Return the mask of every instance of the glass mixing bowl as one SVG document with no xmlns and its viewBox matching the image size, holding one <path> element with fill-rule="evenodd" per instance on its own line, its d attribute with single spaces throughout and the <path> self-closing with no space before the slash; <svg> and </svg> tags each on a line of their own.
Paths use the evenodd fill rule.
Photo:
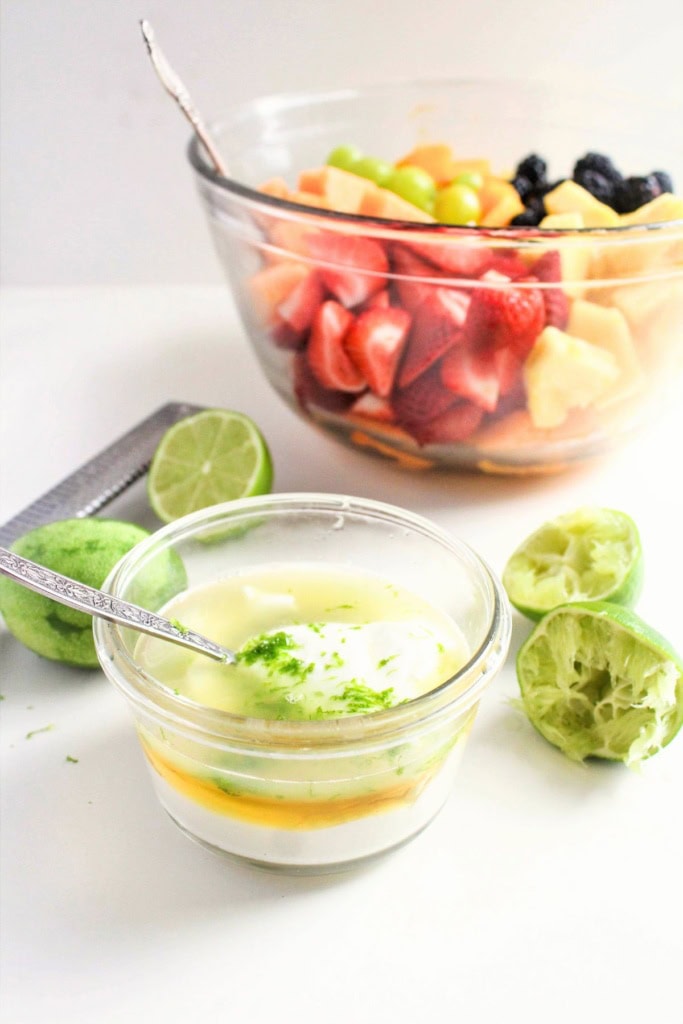
<svg viewBox="0 0 683 1024">
<path fill-rule="evenodd" d="M 629 176 L 665 169 L 683 189 L 683 137 L 677 127 L 681 110 L 632 100 L 509 82 L 428 81 L 316 94 L 276 96 L 241 105 L 212 129 L 232 176 L 217 177 L 196 140 L 188 153 L 215 245 L 262 369 L 276 392 L 307 421 L 358 447 L 384 454 L 411 468 L 441 466 L 513 473 L 552 471 L 607 450 L 628 438 L 678 390 L 683 359 L 683 219 L 602 227 L 451 227 L 335 212 L 258 191 L 263 183 L 283 178 L 295 190 L 300 171 L 321 166 L 334 146 L 351 142 L 369 154 L 394 161 L 421 142 L 450 142 L 457 156 L 487 158 L 496 173 L 510 177 L 520 159 L 535 151 L 548 161 L 551 180 L 571 176 L 575 161 L 589 151 L 604 152 Z M 374 373 L 348 372 L 348 331 L 362 318 L 361 341 L 368 322 L 382 322 L 388 305 L 391 330 L 402 333 L 400 358 L 388 371 L 380 350 L 394 343 L 375 334 Z M 526 302 L 538 310 L 531 335 L 514 337 L 507 322 Z"/>
<path fill-rule="evenodd" d="M 510 611 L 502 586 L 476 552 L 429 521 L 394 506 L 340 495 L 282 494 L 215 506 L 176 521 L 137 545 L 119 562 L 104 587 L 117 598 L 135 602 L 150 591 L 144 580 L 163 566 L 184 564 L 189 590 L 275 564 L 295 571 L 303 565 L 319 570 L 371 574 L 419 596 L 457 625 L 469 655 L 460 669 L 431 691 L 385 710 L 321 720 L 276 720 L 239 715 L 189 699 L 159 673 L 141 665 L 139 634 L 98 618 L 94 623 L 96 648 L 104 672 L 128 701 L 160 804 L 185 833 L 213 850 L 267 867 L 294 872 L 325 872 L 347 867 L 396 847 L 420 832 L 442 807 L 453 787 L 455 773 L 481 698 L 504 664 L 510 638 Z M 188 673 L 206 658 L 189 655 Z M 218 666 L 228 681 L 232 666 Z M 406 644 L 415 643 L 407 629 Z"/>
</svg>

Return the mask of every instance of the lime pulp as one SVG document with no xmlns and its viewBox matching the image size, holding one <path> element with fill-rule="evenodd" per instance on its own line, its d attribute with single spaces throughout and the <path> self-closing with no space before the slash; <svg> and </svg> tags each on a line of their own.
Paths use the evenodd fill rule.
<svg viewBox="0 0 683 1024">
<path fill-rule="evenodd" d="M 537 624 L 517 655 L 517 674 L 523 706 L 532 724 L 546 739 L 575 761 L 595 757 L 635 764 L 657 752 L 675 736 L 683 723 L 683 663 L 666 639 L 651 628 L 631 610 L 606 602 L 578 602 L 553 609 Z"/>
<path fill-rule="evenodd" d="M 642 586 L 643 568 L 642 546 L 636 525 L 630 517 L 621 511 L 599 507 L 585 507 L 550 520 L 529 536 L 514 552 L 504 568 L 502 580 L 511 602 L 520 612 L 535 620 L 559 605 L 574 601 L 603 600 L 631 607 L 638 598 Z"/>
</svg>

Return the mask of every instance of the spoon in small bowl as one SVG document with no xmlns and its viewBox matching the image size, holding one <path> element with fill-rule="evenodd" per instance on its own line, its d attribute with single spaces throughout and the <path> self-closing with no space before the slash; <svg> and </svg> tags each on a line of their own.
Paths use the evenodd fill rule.
<svg viewBox="0 0 683 1024">
<path fill-rule="evenodd" d="M 139 606 L 117 599 L 103 591 L 53 571 L 5 548 L 0 546 L 0 574 L 27 588 L 37 592 L 62 604 L 86 613 L 174 643 L 224 663 L 235 664 L 238 659 L 235 652 L 216 643 L 201 634 L 175 623 Z"/>
<path fill-rule="evenodd" d="M 192 100 L 187 89 L 158 46 L 151 25 L 144 18 L 140 23 L 142 34 L 153 66 L 163 86 L 179 107 L 192 126 L 195 133 L 205 149 L 217 173 L 224 177 L 228 177 L 228 170 L 217 146 Z"/>
</svg>

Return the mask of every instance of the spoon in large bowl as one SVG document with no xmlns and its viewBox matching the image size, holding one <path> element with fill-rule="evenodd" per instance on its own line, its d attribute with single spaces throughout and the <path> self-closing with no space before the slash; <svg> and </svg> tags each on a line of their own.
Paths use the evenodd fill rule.
<svg viewBox="0 0 683 1024">
<path fill-rule="evenodd" d="M 217 146 L 192 100 L 187 89 L 158 46 L 151 26 L 148 21 L 143 19 L 140 23 L 142 34 L 153 66 L 163 86 L 179 107 L 192 126 L 193 130 L 204 147 L 217 173 L 224 177 L 228 176 L 227 167 L 221 156 Z"/>
<path fill-rule="evenodd" d="M 53 571 L 6 548 L 0 546 L 0 574 L 27 588 L 69 607 L 179 645 L 224 663 L 233 664 L 237 661 L 236 653 L 195 632 L 139 606 L 120 600 L 105 592 Z"/>
</svg>

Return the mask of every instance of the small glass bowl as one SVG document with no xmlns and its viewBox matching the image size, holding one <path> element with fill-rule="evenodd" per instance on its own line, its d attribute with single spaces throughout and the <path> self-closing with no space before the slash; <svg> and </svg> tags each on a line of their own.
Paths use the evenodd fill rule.
<svg viewBox="0 0 683 1024">
<path fill-rule="evenodd" d="M 189 588 L 275 563 L 349 569 L 377 575 L 424 598 L 456 622 L 472 653 L 466 665 L 435 690 L 388 710 L 325 721 L 278 721 L 244 717 L 203 706 L 175 693 L 136 662 L 137 633 L 100 619 L 95 621 L 95 644 L 103 671 L 128 701 L 160 803 L 184 833 L 216 851 L 266 867 L 299 873 L 336 871 L 388 851 L 415 836 L 439 811 L 452 789 L 455 771 L 482 694 L 504 664 L 510 638 L 510 612 L 504 589 L 485 563 L 467 546 L 427 520 L 397 507 L 357 498 L 318 494 L 279 494 L 215 506 L 178 520 L 139 544 L 117 564 L 104 587 L 116 597 L 144 604 L 144 593 L 158 592 L 158 566 L 183 560 Z"/>
<path fill-rule="evenodd" d="M 550 180 L 571 176 L 575 162 L 589 150 L 607 153 L 627 177 L 666 169 L 683 190 L 683 134 L 676 129 L 681 110 L 593 90 L 580 92 L 527 83 L 435 80 L 312 94 L 274 96 L 240 106 L 212 129 L 232 176 L 217 176 L 194 139 L 188 153 L 219 259 L 229 279 L 248 334 L 265 376 L 278 394 L 305 420 L 358 448 L 391 457 L 408 468 L 448 467 L 507 473 L 549 472 L 610 450 L 662 412 L 664 398 L 678 396 L 683 365 L 683 219 L 600 228 L 458 227 L 390 220 L 319 209 L 258 191 L 270 179 L 283 179 L 295 190 L 299 172 L 320 166 L 334 147 L 351 142 L 370 155 L 394 161 L 421 142 L 449 142 L 458 157 L 487 158 L 494 173 L 511 176 L 518 161 L 533 151 L 548 160 Z M 320 360 L 312 358 L 312 314 L 329 298 L 349 306 L 355 318 L 374 302 L 388 303 L 408 316 L 409 331 L 391 388 L 320 371 Z M 487 301 L 492 290 L 505 306 L 510 298 L 543 307 L 542 324 L 579 338 L 579 347 L 555 336 L 536 351 L 532 370 L 528 354 L 542 322 L 537 320 L 529 338 L 508 338 L 504 318 Z"/>
</svg>

